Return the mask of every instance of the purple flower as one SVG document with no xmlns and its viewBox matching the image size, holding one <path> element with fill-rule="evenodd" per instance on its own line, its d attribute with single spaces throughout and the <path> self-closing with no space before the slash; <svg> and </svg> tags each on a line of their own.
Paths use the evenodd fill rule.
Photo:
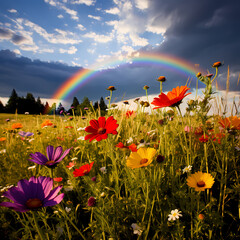
<svg viewBox="0 0 240 240">
<path fill-rule="evenodd" d="M 22 137 L 28 137 L 34 135 L 34 133 L 29 132 L 19 131 L 18 134 Z"/>
<path fill-rule="evenodd" d="M 96 204 L 96 199 L 94 197 L 90 197 L 88 200 L 88 206 L 91 207 L 95 206 Z"/>
<path fill-rule="evenodd" d="M 7 122 L 8 122 L 11 120 L 9 119 L 4 120 Z"/>
<path fill-rule="evenodd" d="M 19 212 L 26 212 L 32 210 L 36 210 L 42 207 L 53 206 L 60 203 L 64 197 L 64 193 L 57 195 L 60 190 L 61 190 L 62 186 L 59 186 L 53 189 L 53 179 L 49 177 L 45 177 L 41 176 L 37 178 L 33 176 L 29 180 L 25 179 L 19 181 L 17 187 L 13 187 L 9 189 L 9 190 L 2 194 L 3 196 L 8 198 L 14 202 L 4 202 L 0 203 L 0 206 L 7 207 Z"/>
<path fill-rule="evenodd" d="M 44 165 L 50 168 L 57 166 L 55 165 L 62 161 L 65 156 L 70 152 L 71 148 L 67 149 L 63 154 L 61 153 L 63 152 L 62 148 L 63 147 L 59 146 L 54 150 L 54 147 L 50 145 L 47 147 L 46 153 L 47 151 L 47 157 L 41 153 L 39 152 L 35 152 L 33 155 L 31 152 L 30 157 L 33 159 L 27 159 L 40 165 Z M 62 154 L 62 156 L 60 155 Z"/>
</svg>

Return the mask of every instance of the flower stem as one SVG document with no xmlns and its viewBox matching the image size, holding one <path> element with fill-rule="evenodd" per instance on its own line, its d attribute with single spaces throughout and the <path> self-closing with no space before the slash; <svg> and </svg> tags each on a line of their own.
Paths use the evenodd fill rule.
<svg viewBox="0 0 240 240">
<path fill-rule="evenodd" d="M 45 240 L 45 237 L 44 237 L 42 232 L 38 224 L 37 217 L 36 218 L 36 214 L 33 210 L 32 212 L 33 218 L 36 229 L 41 240 Z"/>
</svg>

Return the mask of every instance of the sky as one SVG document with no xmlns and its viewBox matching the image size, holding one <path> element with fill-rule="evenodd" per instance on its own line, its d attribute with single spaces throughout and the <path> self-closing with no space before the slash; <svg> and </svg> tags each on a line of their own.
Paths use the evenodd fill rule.
<svg viewBox="0 0 240 240">
<path fill-rule="evenodd" d="M 17 91 L 19 96 L 25 96 L 29 92 L 33 93 L 34 97 L 44 99 L 50 99 L 57 89 L 75 73 L 82 69 L 92 68 L 96 63 L 103 64 L 113 57 L 120 59 L 126 57 L 130 59 L 134 56 L 138 56 L 141 52 L 172 55 L 193 64 L 197 64 L 207 72 L 213 73 L 216 71 L 211 66 L 215 61 L 220 61 L 225 64 L 219 70 L 218 85 L 221 90 L 225 90 L 228 68 L 230 75 L 230 90 L 239 98 L 240 86 L 238 80 L 240 72 L 240 35 L 238 23 L 240 22 L 240 1 L 232 0 L 167 0 L 29 0 L 0 0 L 0 95 L 1 99 L 9 97 L 13 88 Z M 115 66 L 94 78 L 76 91 L 64 101 L 72 102 L 74 95 L 81 101 L 85 95 L 91 100 L 95 101 L 108 95 L 106 88 L 113 84 L 117 89 L 115 93 L 116 101 L 124 100 L 144 95 L 143 86 L 149 85 L 149 94 L 155 95 L 159 94 L 159 84 L 155 79 L 162 74 L 168 79 L 164 85 L 164 91 L 170 91 L 174 87 L 185 84 L 189 76 L 172 71 L 161 66 L 137 65 Z M 191 87 L 196 88 L 196 78 L 191 76 Z M 198 87 L 205 87 L 201 83 Z"/>
</svg>

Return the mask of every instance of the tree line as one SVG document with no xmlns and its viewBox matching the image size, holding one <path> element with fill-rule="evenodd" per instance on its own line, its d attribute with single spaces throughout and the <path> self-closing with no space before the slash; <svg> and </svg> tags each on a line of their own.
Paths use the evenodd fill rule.
<svg viewBox="0 0 240 240">
<path fill-rule="evenodd" d="M 13 89 L 11 95 L 8 100 L 5 106 L 0 100 L 0 113 L 10 113 L 27 114 L 25 113 L 32 114 L 48 114 L 65 115 L 63 114 L 72 115 L 84 115 L 87 111 L 91 111 L 99 109 L 101 111 L 101 115 L 105 115 L 106 110 L 107 106 L 102 96 L 100 99 L 100 101 L 96 101 L 93 105 L 88 98 L 89 97 L 84 97 L 82 102 L 80 103 L 76 96 L 74 97 L 70 108 L 66 110 L 60 102 L 57 107 L 55 102 L 50 106 L 47 101 L 44 105 L 39 96 L 36 100 L 32 93 L 27 93 L 26 97 L 19 97 L 15 89 Z"/>
</svg>

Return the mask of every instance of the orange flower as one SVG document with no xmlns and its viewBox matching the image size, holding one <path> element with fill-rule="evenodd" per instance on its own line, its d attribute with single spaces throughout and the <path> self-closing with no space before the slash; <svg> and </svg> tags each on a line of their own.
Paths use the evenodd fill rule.
<svg viewBox="0 0 240 240">
<path fill-rule="evenodd" d="M 137 152 L 137 146 L 134 144 L 129 145 L 131 146 L 126 146 L 121 142 L 120 142 L 115 146 L 122 149 L 129 149 L 133 152 Z"/>
<path fill-rule="evenodd" d="M 5 137 L 1 137 L 0 140 L 0 142 L 6 141 L 6 138 Z"/>
<path fill-rule="evenodd" d="M 135 117 L 135 112 L 130 110 L 129 109 L 126 113 L 126 118 L 128 118 L 132 116 L 133 117 Z"/>
<path fill-rule="evenodd" d="M 232 116 L 227 118 L 221 119 L 219 120 L 219 124 L 224 128 L 230 130 L 240 130 L 240 116 L 239 118 L 236 116 Z"/>
<path fill-rule="evenodd" d="M 58 182 L 60 182 L 64 179 L 62 177 L 58 177 L 53 179 L 55 180 L 53 181 Z"/>
<path fill-rule="evenodd" d="M 51 126 L 54 124 L 49 120 L 45 120 L 41 125 L 42 128 L 46 126 Z"/>
<path fill-rule="evenodd" d="M 162 93 L 156 98 L 155 97 L 153 101 L 151 104 L 155 105 L 156 107 L 152 108 L 155 109 L 165 107 L 174 107 L 179 105 L 180 104 L 181 104 L 183 98 L 192 93 L 185 93 L 191 88 L 189 88 L 186 86 L 180 86 L 182 87 L 177 86 L 176 88 L 172 88 L 174 89 L 166 94 Z"/>
<path fill-rule="evenodd" d="M 65 128 L 72 129 L 74 127 L 72 126 L 65 126 Z"/>
<path fill-rule="evenodd" d="M 20 123 L 13 123 L 12 125 L 12 129 L 20 129 L 24 126 Z"/>
<path fill-rule="evenodd" d="M 222 63 L 218 61 L 219 62 L 216 62 L 211 66 L 217 68 L 223 65 Z"/>
</svg>

